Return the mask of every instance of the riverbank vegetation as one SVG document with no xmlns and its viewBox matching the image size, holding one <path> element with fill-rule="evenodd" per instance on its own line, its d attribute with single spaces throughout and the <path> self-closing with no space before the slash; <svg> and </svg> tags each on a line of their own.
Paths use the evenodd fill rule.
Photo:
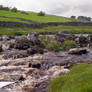
<svg viewBox="0 0 92 92">
<path fill-rule="evenodd" d="M 63 76 L 56 78 L 53 82 L 52 80 L 51 85 L 48 92 L 92 92 L 92 71 L 91 73 L 92 69 L 92 65 L 86 64 L 79 64 L 81 65 L 77 65 L 73 66 L 73 67 L 68 75 Z"/>
</svg>

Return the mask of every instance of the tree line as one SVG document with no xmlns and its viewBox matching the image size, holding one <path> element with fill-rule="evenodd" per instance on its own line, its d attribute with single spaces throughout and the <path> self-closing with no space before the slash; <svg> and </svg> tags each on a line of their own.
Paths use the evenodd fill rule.
<svg viewBox="0 0 92 92">
<path fill-rule="evenodd" d="M 80 16 L 76 17 L 77 16 L 71 16 L 71 19 L 76 19 L 82 21 L 91 21 L 91 17 L 84 16 Z"/>
<path fill-rule="evenodd" d="M 12 7 L 6 7 L 2 5 L 0 5 L 0 10 L 10 11 L 14 12 L 18 12 L 18 9 L 16 7 L 10 8 Z"/>
</svg>

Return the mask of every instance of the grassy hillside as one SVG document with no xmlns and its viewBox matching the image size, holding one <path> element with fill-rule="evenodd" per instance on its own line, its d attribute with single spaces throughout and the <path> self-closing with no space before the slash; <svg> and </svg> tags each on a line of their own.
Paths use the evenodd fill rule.
<svg viewBox="0 0 92 92">
<path fill-rule="evenodd" d="M 25 14 L 22 14 L 21 12 L 11 12 L 11 11 L 4 11 L 4 10 L 0 10 L 0 16 L 5 16 L 9 18 L 2 18 L 2 17 L 0 18 L 0 21 L 17 21 L 17 22 L 23 22 L 23 21 L 20 21 L 20 19 L 17 19 L 17 20 L 15 18 L 23 18 L 23 19 L 31 20 L 36 22 L 68 22 L 68 21 L 71 21 L 70 19 L 67 18 L 64 18 L 65 17 L 53 16 L 53 15 L 38 16 L 37 13 L 34 13 L 34 12 L 27 12 L 28 13 L 28 15 Z M 11 17 L 14 17 L 11 19 Z M 14 18 L 14 19 L 13 19 Z M 25 21 L 24 22 L 25 22 Z"/>
<path fill-rule="evenodd" d="M 82 65 L 77 65 L 73 67 L 71 71 L 68 75 L 57 78 L 53 81 L 52 82 L 50 87 L 49 92 L 92 92 L 92 65 L 84 64 L 80 64 Z"/>
<path fill-rule="evenodd" d="M 13 28 L 7 27 L 0 27 L 0 35 L 5 35 L 3 34 L 10 35 L 23 35 L 21 34 L 25 35 L 30 32 L 35 31 L 40 33 L 41 34 L 47 34 L 45 33 L 56 34 L 58 32 L 62 32 L 76 34 L 82 33 L 87 34 L 92 34 L 92 27 L 90 26 L 47 26 L 49 27 L 37 28 L 26 28 L 20 27 L 22 28 L 18 27 L 11 27 Z M 3 21 L 10 22 L 8 21 L 15 22 L 27 23 L 31 24 L 29 23 L 40 22 L 45 22 L 43 23 L 48 22 L 65 22 L 74 21 L 72 20 L 71 19 L 57 16 L 49 15 L 42 16 L 38 16 L 38 13 L 30 12 L 26 12 L 29 14 L 23 14 L 20 12 L 15 12 L 0 10 L 0 21 Z"/>
</svg>

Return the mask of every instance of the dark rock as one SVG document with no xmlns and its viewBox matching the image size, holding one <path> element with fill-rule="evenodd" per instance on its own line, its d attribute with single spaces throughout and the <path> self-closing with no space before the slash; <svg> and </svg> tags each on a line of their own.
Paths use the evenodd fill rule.
<svg viewBox="0 0 92 92">
<path fill-rule="evenodd" d="M 15 42 L 14 48 L 17 49 L 23 50 L 28 49 L 31 45 L 30 41 L 25 37 L 20 37 L 16 39 Z"/>
<path fill-rule="evenodd" d="M 43 54 L 44 52 L 44 50 L 43 49 L 38 47 L 33 47 L 35 48 L 29 48 L 27 51 L 28 54 L 31 55 L 39 53 L 39 54 Z"/>
<path fill-rule="evenodd" d="M 26 80 L 26 76 L 25 75 L 21 75 L 19 79 L 19 81 L 23 81 Z"/>
<path fill-rule="evenodd" d="M 41 68 L 41 64 L 39 63 L 35 64 L 29 63 L 29 67 L 40 69 Z"/>
<path fill-rule="evenodd" d="M 81 36 L 75 39 L 76 42 L 79 43 L 80 47 L 83 47 L 87 45 L 88 44 L 88 40 L 87 37 L 81 35 Z"/>
<path fill-rule="evenodd" d="M 2 52 L 3 51 L 2 46 L 0 43 L 0 52 Z"/>
<path fill-rule="evenodd" d="M 72 40 L 76 37 L 75 36 L 71 34 L 67 34 L 59 32 L 56 36 L 56 39 L 60 42 L 64 42 L 66 40 Z"/>
<path fill-rule="evenodd" d="M 36 32 L 32 32 L 28 34 L 27 39 L 31 42 L 32 42 L 33 45 L 40 45 L 39 34 Z"/>
</svg>

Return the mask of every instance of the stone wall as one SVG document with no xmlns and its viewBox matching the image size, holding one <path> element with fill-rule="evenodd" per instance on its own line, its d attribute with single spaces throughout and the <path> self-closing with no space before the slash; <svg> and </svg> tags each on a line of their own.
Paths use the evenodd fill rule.
<svg viewBox="0 0 92 92">
<path fill-rule="evenodd" d="M 0 27 L 27 27 L 38 28 L 46 26 L 56 26 L 60 25 L 69 26 L 92 26 L 92 22 L 86 22 L 88 23 L 80 22 L 53 22 L 43 23 L 39 23 L 29 24 L 25 23 L 13 22 L 8 22 L 0 21 Z"/>
</svg>

